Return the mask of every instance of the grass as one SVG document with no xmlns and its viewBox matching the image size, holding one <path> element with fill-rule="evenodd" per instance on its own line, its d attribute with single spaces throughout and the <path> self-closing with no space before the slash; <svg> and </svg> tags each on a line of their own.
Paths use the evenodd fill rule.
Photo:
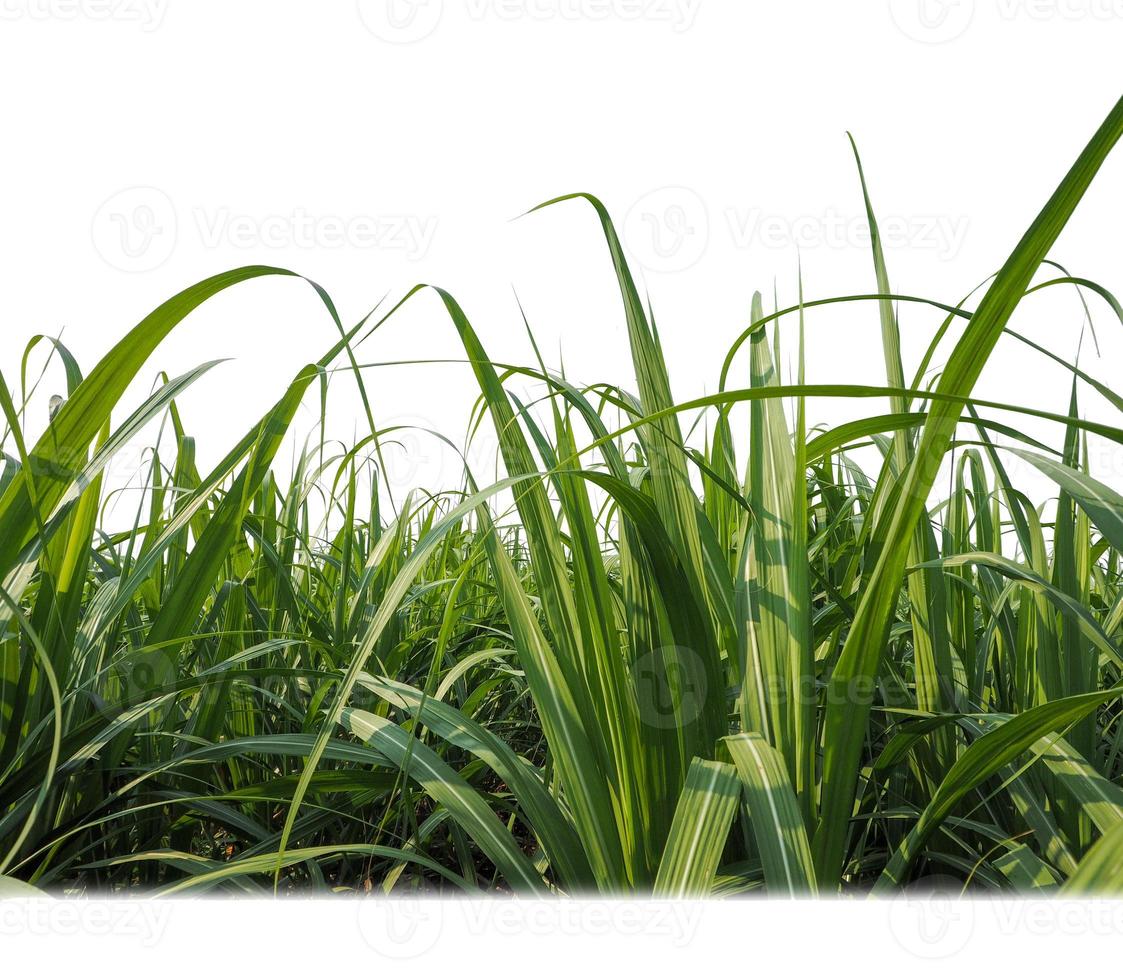
<svg viewBox="0 0 1123 980">
<path fill-rule="evenodd" d="M 27 434 L 32 385 L 0 383 L 6 448 L 0 496 L 0 889 L 106 893 L 386 891 L 689 895 L 886 893 L 936 874 L 974 890 L 1113 892 L 1123 889 L 1123 498 L 1088 471 L 1087 435 L 1123 444 L 1123 429 L 1081 418 L 1078 398 L 1089 389 L 1123 413 L 1123 400 L 1107 385 L 1041 347 L 1072 374 L 1070 411 L 1058 416 L 974 397 L 977 379 L 1017 306 L 1033 290 L 1071 288 L 1123 321 L 1123 310 L 1105 288 L 1044 268 L 1051 247 L 1123 129 L 1123 101 L 1117 104 L 974 305 L 930 302 L 946 316 L 914 374 L 902 364 L 897 313 L 925 300 L 893 294 L 867 194 L 876 290 L 765 313 L 760 296 L 721 368 L 716 394 L 676 404 L 659 340 L 605 208 L 591 196 L 618 282 L 636 376 L 625 385 L 580 385 L 538 363 L 496 365 L 456 299 L 437 289 L 480 391 L 470 430 L 488 420 L 499 438 L 503 479 L 418 490 L 388 504 L 381 457 L 395 431 L 376 428 L 360 355 L 378 320 L 345 327 L 326 293 L 314 285 L 340 334 L 321 360 L 302 369 L 275 404 L 211 472 L 201 472 L 176 401 L 212 364 L 168 380 L 114 426 L 125 390 L 169 331 L 209 298 L 248 279 L 293 273 L 258 265 L 215 276 L 176 295 L 135 327 L 86 376 L 59 340 L 45 340 L 68 385 L 34 442 Z M 803 368 L 805 314 L 843 302 L 880 319 L 885 385 L 807 383 Z M 274 463 L 299 406 L 341 369 L 358 384 L 370 431 L 342 451 L 323 440 L 306 451 L 283 482 Z M 125 531 L 101 529 L 107 461 L 158 419 L 175 444 L 148 454 L 143 510 Z M 809 427 L 805 401 L 821 395 L 890 408 L 828 429 Z M 1002 409 L 1060 422 L 1064 444 L 1052 448 L 989 416 Z M 1057 484 L 1056 501 L 1037 505 L 1009 479 L 1012 459 Z M 780 340 L 796 364 L 795 383 L 782 384 Z"/>
</svg>

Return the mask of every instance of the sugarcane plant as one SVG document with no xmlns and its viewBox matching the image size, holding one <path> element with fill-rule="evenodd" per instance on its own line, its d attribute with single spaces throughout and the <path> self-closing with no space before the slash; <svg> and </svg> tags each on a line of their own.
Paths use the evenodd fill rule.
<svg viewBox="0 0 1123 980">
<path fill-rule="evenodd" d="M 174 296 L 127 333 L 86 376 L 60 338 L 33 337 L 14 385 L 0 379 L 5 451 L 0 503 L 0 890 L 148 894 L 349 891 L 696 896 L 886 894 L 938 873 L 966 890 L 1117 891 L 1123 888 L 1123 566 L 1123 497 L 1089 470 L 1088 436 L 1123 444 L 1123 428 L 1081 417 L 1080 396 L 1089 389 L 1121 413 L 1123 400 L 1108 383 L 1009 328 L 1012 312 L 1035 291 L 1066 289 L 1123 322 L 1123 309 L 1109 291 L 1050 262 L 1049 251 L 1123 129 L 1123 100 L 1116 104 L 996 274 L 955 304 L 893 293 L 862 165 L 854 152 L 872 242 L 872 292 L 798 302 L 768 311 L 758 293 L 720 368 L 715 393 L 677 402 L 654 319 L 642 301 L 607 209 L 592 195 L 567 195 L 539 207 L 591 207 L 616 275 L 635 375 L 627 384 L 575 382 L 533 350 L 529 365 L 497 364 L 453 295 L 418 285 L 389 310 L 345 326 L 326 291 L 311 281 L 336 338 L 213 469 L 200 470 L 181 396 L 217 362 L 167 377 L 121 419 L 122 397 L 165 337 L 210 297 L 251 279 L 295 274 L 258 265 L 216 275 Z M 392 494 L 385 461 L 401 431 L 375 424 L 381 407 L 364 382 L 378 329 L 420 292 L 436 292 L 479 394 L 465 441 L 493 430 L 500 458 L 497 479 L 472 471 L 465 444 L 439 436 L 466 460 L 456 485 Z M 843 304 L 880 322 L 884 385 L 807 381 L 803 323 Z M 1028 346 L 1072 376 L 1066 414 L 990 401 L 975 394 L 982 369 L 1003 336 Z M 366 434 L 340 446 L 320 431 L 283 477 L 277 461 L 303 399 L 342 382 L 357 385 Z M 160 435 L 141 467 L 142 503 L 125 529 L 107 527 L 108 463 L 157 421 Z M 921 362 L 906 373 L 897 320 L 926 309 L 941 317 Z M 36 421 L 28 364 L 45 348 L 67 388 Z M 808 424 L 807 401 L 817 397 L 847 398 L 857 417 L 829 428 Z M 1056 484 L 1056 499 L 1035 502 L 1011 480 L 1011 460 Z M 1013 412 L 1059 424 L 1064 441 L 1052 447 L 1004 420 Z"/>
</svg>

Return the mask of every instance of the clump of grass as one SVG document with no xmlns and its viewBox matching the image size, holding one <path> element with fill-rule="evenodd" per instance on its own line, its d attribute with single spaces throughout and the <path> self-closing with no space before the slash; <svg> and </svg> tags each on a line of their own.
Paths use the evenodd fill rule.
<svg viewBox="0 0 1123 980">
<path fill-rule="evenodd" d="M 141 322 L 84 377 L 64 345 L 51 341 L 68 383 L 35 443 L 24 438 L 27 389 L 0 384 L 7 450 L 0 486 L 0 886 L 110 892 L 392 890 L 775 896 L 894 889 L 930 872 L 957 877 L 965 889 L 1118 890 L 1123 886 L 1123 658 L 1123 498 L 1088 472 L 1086 433 L 1123 443 L 1123 429 L 1081 419 L 1077 395 L 1087 385 L 1122 412 L 1123 399 L 1073 364 L 1070 412 L 1058 417 L 974 398 L 978 377 L 1020 300 L 1037 288 L 1069 286 L 1123 311 L 1106 289 L 1072 277 L 1037 278 L 1048 251 L 1123 128 L 1121 100 L 973 307 L 932 303 L 947 315 L 910 384 L 899 349 L 897 306 L 919 301 L 893 294 L 868 200 L 876 290 L 765 313 L 759 295 L 721 370 L 717 394 L 676 404 L 663 355 L 606 210 L 590 196 L 617 276 L 635 371 L 634 384 L 582 386 L 544 366 L 495 365 L 456 299 L 439 290 L 499 441 L 504 478 L 482 487 L 467 468 L 459 485 L 413 494 L 384 510 L 381 454 L 394 432 L 374 427 L 350 448 L 313 445 L 282 483 L 273 462 L 302 399 L 342 363 L 370 405 L 357 352 L 377 323 L 346 328 L 317 286 L 340 337 L 210 472 L 200 472 L 176 400 L 211 364 L 165 381 L 116 427 L 110 415 L 161 339 L 209 297 L 249 279 L 291 273 L 258 265 L 215 276 L 178 294 Z M 846 301 L 880 317 L 885 386 L 807 383 L 802 366 L 805 311 Z M 125 532 L 99 530 L 106 462 L 155 418 L 168 421 L 175 447 L 149 455 L 144 511 Z M 819 395 L 888 399 L 890 410 L 824 430 L 808 427 L 805 400 Z M 1038 414 L 1064 424 L 1064 445 L 1050 448 L 987 416 L 994 408 Z M 1049 518 L 1008 477 L 1010 458 L 1030 463 L 1059 487 Z M 963 328 L 936 382 L 924 385 L 933 353 L 954 322 Z M 799 354 L 796 383 L 780 383 L 780 333 Z M 866 473 L 853 455 L 855 446 L 874 446 L 878 463 Z M 951 464 L 949 494 L 935 496 L 936 473 Z M 689 418 L 708 437 L 700 448 L 683 435 Z M 545 392 L 529 405 L 512 388 L 521 382 Z"/>
</svg>

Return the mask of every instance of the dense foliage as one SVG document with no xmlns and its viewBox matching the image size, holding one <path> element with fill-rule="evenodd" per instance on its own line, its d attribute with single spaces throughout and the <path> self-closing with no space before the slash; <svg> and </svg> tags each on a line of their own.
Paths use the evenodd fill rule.
<svg viewBox="0 0 1123 980">
<path fill-rule="evenodd" d="M 1048 251 L 1123 128 L 1121 101 L 975 304 L 928 303 L 946 317 L 911 379 L 903 367 L 896 321 L 901 305 L 926 302 L 892 293 L 870 209 L 877 293 L 813 301 L 765 314 L 759 296 L 722 369 L 716 394 L 676 405 L 660 345 L 606 211 L 592 197 L 616 272 L 635 369 L 634 385 L 584 387 L 544 367 L 496 366 L 457 301 L 439 290 L 480 390 L 480 412 L 497 434 L 505 477 L 385 501 L 379 450 L 395 432 L 373 428 L 346 451 L 313 445 L 282 483 L 274 462 L 298 406 L 342 363 L 370 403 L 355 352 L 373 326 L 365 319 L 298 375 L 267 414 L 211 472 L 201 472 L 175 401 L 210 365 L 166 381 L 116 426 L 110 415 L 161 339 L 209 297 L 249 279 L 289 272 L 248 266 L 184 290 L 141 322 L 85 376 L 61 342 L 42 339 L 65 369 L 68 394 L 33 445 L 24 435 L 28 386 L 0 383 L 6 429 L 0 508 L 0 885 L 6 890 L 287 893 L 321 889 L 733 895 L 882 891 L 937 874 L 973 889 L 1123 888 L 1123 587 L 1123 498 L 1088 472 L 1086 434 L 1123 444 L 1123 429 L 1081 419 L 1077 397 L 1087 386 L 1123 413 L 1123 398 L 1073 364 L 1071 411 L 1060 417 L 1064 445 L 1048 447 L 988 414 L 1031 410 L 973 399 L 976 380 L 1017 305 L 1033 289 L 1071 289 L 1123 319 L 1110 292 L 1045 265 Z M 880 388 L 803 382 L 803 312 L 844 302 L 880 318 L 886 381 Z M 145 507 L 129 530 L 100 530 L 106 464 L 152 420 L 164 418 L 174 439 L 147 457 Z M 828 429 L 809 428 L 804 400 L 829 394 L 890 409 Z M 1034 467 L 1057 485 L 1057 500 L 1037 505 L 1010 480 L 1010 459 Z M 799 368 L 795 384 L 780 382 L 780 338 Z M 932 354 L 951 337 L 954 349 L 935 373 Z"/>
</svg>

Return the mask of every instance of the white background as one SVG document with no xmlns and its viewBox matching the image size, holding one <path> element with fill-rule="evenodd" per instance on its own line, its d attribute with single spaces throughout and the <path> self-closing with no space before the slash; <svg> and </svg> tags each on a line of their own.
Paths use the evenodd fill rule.
<svg viewBox="0 0 1123 980">
<path fill-rule="evenodd" d="M 794 303 L 801 260 L 807 298 L 874 290 L 860 192 L 846 131 L 857 138 L 883 229 L 892 283 L 898 291 L 955 303 L 996 270 L 1117 97 L 1123 0 L 924 0 L 737 3 L 714 0 L 342 0 L 332 3 L 141 0 L 0 0 L 0 76 L 5 90 L 0 364 L 14 386 L 23 345 L 32 334 L 60 332 L 86 370 L 141 317 L 180 289 L 215 272 L 254 262 L 283 266 L 315 279 L 333 295 L 347 325 L 421 281 L 446 287 L 459 299 L 495 359 L 533 360 L 515 301 L 516 290 L 546 358 L 578 381 L 633 382 L 620 306 L 602 238 L 589 206 L 574 201 L 512 222 L 539 201 L 574 191 L 592 191 L 608 204 L 655 307 L 679 400 L 715 389 L 721 357 L 747 321 L 752 290 Z M 216 461 L 280 394 L 299 368 L 328 349 L 336 332 L 310 289 L 298 281 L 270 278 L 237 287 L 207 304 L 158 349 L 127 401 L 131 406 L 162 369 L 173 375 L 211 358 L 230 358 L 181 399 L 203 464 Z M 430 426 L 459 439 L 475 393 L 466 367 L 430 366 L 369 372 L 377 423 Z M 807 375 L 810 382 L 884 382 L 876 310 L 869 304 L 809 314 Z M 1116 286 L 1123 153 L 1111 158 L 1053 253 L 1075 273 Z M 455 334 L 433 293 L 419 295 L 359 352 L 365 361 L 461 357 Z M 1064 412 L 1069 388 L 1064 371 L 1004 340 L 977 394 Z M 1014 324 L 1064 357 L 1075 355 L 1083 316 L 1073 290 L 1035 296 Z M 410 444 L 428 464 L 399 465 L 394 480 L 438 485 L 454 478 L 434 439 Z M 910 306 L 901 313 L 907 374 L 913 371 L 941 314 Z M 345 440 L 357 429 L 354 386 L 344 377 L 337 382 L 327 428 Z M 1084 366 L 1110 381 L 1120 330 L 1094 302 L 1104 359 Z M 880 406 L 818 402 L 808 409 L 812 424 L 875 413 Z M 46 396 L 64 385 L 56 370 L 27 416 L 32 432 L 46 422 Z M 1111 452 L 1093 460 L 1105 479 L 1123 469 Z M 317 423 L 312 401 L 297 423 L 301 438 Z M 1028 426 L 1056 443 L 1056 428 Z"/>
<path fill-rule="evenodd" d="M 856 136 L 884 234 L 895 289 L 955 303 L 998 267 L 1120 93 L 1123 3 L 1112 0 L 772 0 L 754 3 L 713 0 L 416 0 L 304 3 L 287 0 L 0 0 L 0 83 L 3 87 L 0 366 L 15 387 L 24 343 L 35 333 L 62 334 L 86 369 L 146 313 L 183 287 L 220 270 L 257 262 L 292 268 L 325 286 L 350 325 L 386 295 L 392 302 L 418 281 L 445 286 L 459 299 L 495 359 L 531 361 L 514 294 L 516 290 L 547 360 L 578 380 L 632 383 L 621 312 L 604 243 L 589 207 L 572 202 L 512 222 L 535 203 L 572 191 L 597 193 L 613 213 L 657 314 L 678 399 L 714 390 L 721 357 L 746 322 L 753 289 L 794 302 L 799 265 L 807 298 L 874 290 L 848 129 Z M 174 375 L 210 358 L 229 357 L 180 401 L 203 463 L 215 461 L 282 392 L 296 370 L 328 349 L 336 334 L 311 290 L 297 280 L 265 279 L 234 288 L 191 317 L 160 347 L 127 400 L 132 405 L 163 369 Z M 432 426 L 459 438 L 474 392 L 461 365 L 371 372 L 376 420 Z M 1109 160 L 1053 252 L 1073 273 L 1119 287 L 1123 151 Z M 807 380 L 883 382 L 876 312 L 872 305 L 809 315 Z M 454 333 L 434 296 L 421 294 L 361 349 L 366 361 L 461 357 Z M 977 393 L 1063 412 L 1069 396 L 1066 374 L 1004 340 Z M 1014 323 L 1063 357 L 1074 356 L 1084 317 L 1069 289 L 1029 300 Z M 837 912 L 820 906 L 752 932 L 727 919 L 705 939 L 746 955 L 761 944 L 813 953 L 805 940 Z M 174 916 L 159 958 L 221 956 L 247 939 L 227 913 Z M 1083 366 L 1115 386 L 1120 383 L 1120 327 L 1094 302 L 1102 358 L 1085 345 Z M 846 929 L 832 958 L 868 968 L 886 915 L 869 912 L 868 933 Z M 914 307 L 901 312 L 907 375 L 912 372 L 940 316 Z M 317 912 L 315 929 L 292 925 L 285 954 L 327 965 L 321 944 L 333 921 Z M 328 428 L 346 439 L 359 427 L 350 382 L 339 378 Z M 677 959 L 625 937 L 590 947 L 686 969 L 701 952 Z M 811 422 L 873 413 L 874 406 L 814 403 Z M 63 387 L 54 369 L 28 413 L 32 434 L 46 421 L 46 395 Z M 1118 484 L 1123 467 L 1112 452 L 1097 452 L 1093 472 Z M 489 971 L 514 968 L 500 946 L 490 945 L 480 960 Z M 401 479 L 445 480 L 441 460 Z M 317 423 L 312 399 L 298 422 L 302 435 Z M 245 917 L 266 924 L 287 913 L 248 910 Z M 521 963 L 553 947 L 540 935 Z M 449 945 L 448 962 L 465 966 L 463 951 Z M 1056 428 L 1025 426 L 1056 442 Z M 341 957 L 367 949 L 346 940 Z M 1110 417 L 1089 397 L 1087 412 Z"/>
</svg>

